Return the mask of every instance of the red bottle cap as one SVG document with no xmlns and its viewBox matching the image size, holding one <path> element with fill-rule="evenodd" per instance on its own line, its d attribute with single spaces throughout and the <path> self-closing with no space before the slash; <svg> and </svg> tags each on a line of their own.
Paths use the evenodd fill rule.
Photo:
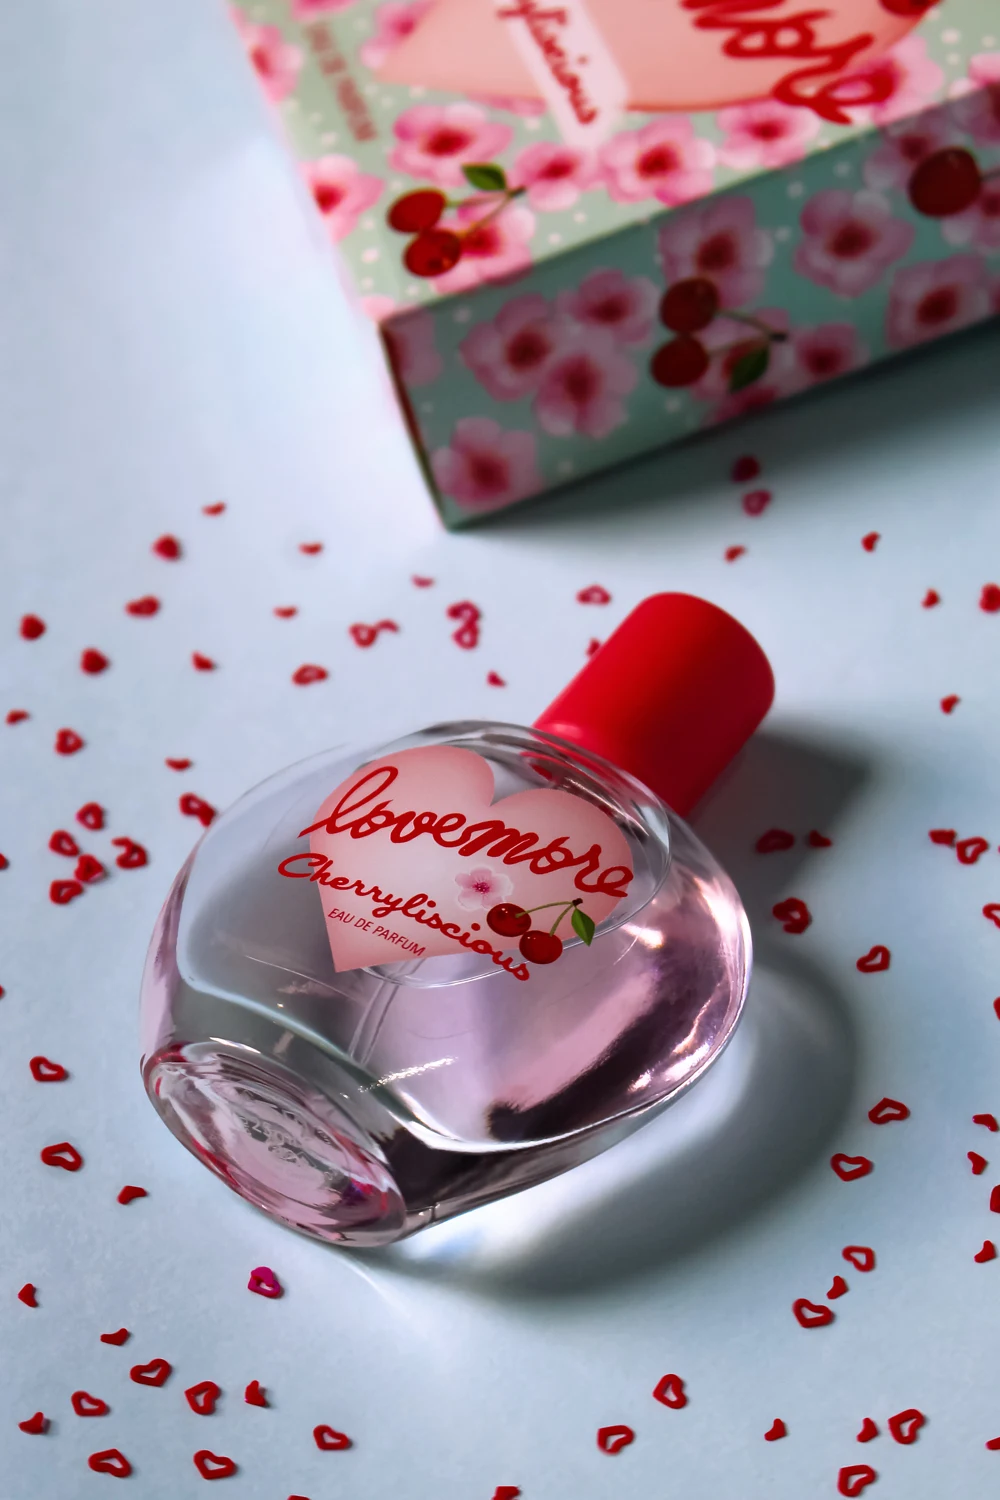
<svg viewBox="0 0 1000 1500">
<path fill-rule="evenodd" d="M 703 599 L 673 592 L 650 596 L 637 606 L 535 723 L 535 727 L 595 752 L 639 779 L 682 816 L 690 810 L 745 743 L 769 709 L 775 690 L 768 658 L 752 635 L 730 615 Z"/>
</svg>

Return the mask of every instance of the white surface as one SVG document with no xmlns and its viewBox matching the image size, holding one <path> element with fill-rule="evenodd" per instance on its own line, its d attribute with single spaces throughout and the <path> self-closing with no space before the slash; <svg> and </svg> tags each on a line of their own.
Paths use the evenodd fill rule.
<svg viewBox="0 0 1000 1500">
<path fill-rule="evenodd" d="M 804 1500 L 833 1494 L 841 1465 L 872 1462 L 878 1500 L 992 1496 L 1000 1480 L 997 1379 L 997 1263 L 977 1266 L 971 1256 L 1000 1226 L 986 1205 L 1000 1173 L 1000 1139 L 970 1124 L 973 1111 L 1000 1110 L 1000 1027 L 992 1012 L 1000 938 L 979 909 L 1000 896 L 996 763 L 1000 618 L 977 608 L 981 585 L 1000 578 L 999 331 L 994 327 L 739 431 L 731 430 L 460 537 L 441 533 L 398 422 L 372 337 L 347 309 L 223 13 L 209 5 L 38 0 L 0 13 L 0 333 L 0 498 L 4 555 L 0 711 L 23 706 L 32 718 L 0 732 L 0 872 L 4 1167 L 0 1390 L 4 1500 L 63 1500 L 108 1492 L 85 1455 L 118 1445 L 136 1466 L 124 1494 L 178 1500 L 203 1493 L 190 1454 L 204 1445 L 239 1461 L 224 1495 L 489 1500 L 498 1483 L 519 1484 L 527 1500 L 674 1495 Z M 345 1257 L 283 1232 L 229 1194 L 174 1143 L 146 1103 L 138 1080 L 135 1005 L 141 962 L 157 907 L 199 828 L 176 810 L 186 789 L 222 806 L 270 770 L 337 740 L 371 740 L 455 714 L 529 721 L 633 602 L 664 587 L 704 593 L 742 617 L 771 653 L 780 690 L 773 719 L 698 822 L 745 892 L 762 957 L 748 1024 L 716 1072 L 660 1124 L 576 1174 L 384 1255 Z M 106 859 L 110 833 L 141 839 L 152 860 L 59 909 L 46 900 L 49 881 L 70 872 L 46 843 L 91 798 L 109 808 L 109 830 L 80 841 Z M 762 457 L 773 504 L 751 520 L 727 476 L 733 456 L 749 449 Z M 794 1297 L 820 1299 L 838 1270 L 851 1286 L 831 1327 L 804 1333 L 789 1313 Z M 832 834 L 832 849 L 755 857 L 752 841 L 770 825 Z M 482 645 L 470 653 L 452 646 L 446 605 L 469 597 L 484 610 Z M 991 838 L 993 849 L 970 869 L 926 837 L 939 824 Z M 781 934 L 769 906 L 788 893 L 807 900 L 815 920 L 804 937 Z M 930 1419 L 913 1448 L 884 1436 L 886 1416 L 914 1405 Z M 75 1176 L 41 1166 L 39 1148 L 68 1137 L 87 1159 Z M 826 1164 L 834 1149 L 873 1156 L 872 1176 L 842 1185 Z M 210 1377 L 226 1392 L 212 1419 L 191 1414 L 181 1390 Z M 130 1384 L 127 1367 L 160 1354 L 176 1367 L 162 1391 Z M 691 1405 L 671 1413 L 648 1394 L 667 1370 L 685 1377 Z M 276 1303 L 247 1294 L 250 1267 L 272 1264 L 288 1290 Z M 637 1442 L 614 1459 L 597 1452 L 597 1426 L 631 1423 Z M 885 1093 L 908 1102 L 911 1120 L 876 1129 L 865 1113 Z M 324 1421 L 353 1435 L 351 1453 L 317 1453 L 310 1429 Z M 388 617 L 402 629 L 359 651 L 346 626 Z M 40 1052 L 69 1067 L 68 1083 L 36 1085 L 26 1063 Z M 109 1400 L 111 1416 L 82 1421 L 68 1407 L 77 1387 Z M 879 1268 L 861 1277 L 839 1258 L 844 1243 L 874 1245 Z M 877 941 L 893 949 L 888 974 L 858 975 L 854 960 Z M 288 680 L 302 661 L 328 666 L 330 680 L 302 690 Z M 65 759 L 50 749 L 63 724 L 80 730 L 87 748 Z M 164 602 L 155 619 L 128 618 L 123 603 L 150 591 Z M 149 546 L 165 530 L 182 538 L 183 561 L 163 563 Z M 614 595 L 605 609 L 575 604 L 576 590 L 597 580 Z M 87 645 L 107 652 L 112 669 L 90 678 L 76 664 Z M 23 1436 L 15 1424 L 41 1407 L 54 1422 L 46 1437 Z M 271 1411 L 244 1406 L 241 1390 L 255 1377 L 271 1392 Z M 23 611 L 47 620 L 40 641 L 17 636 Z M 967 1150 L 998 1158 L 985 1177 L 970 1176 Z M 884 1430 L 867 1448 L 853 1440 L 866 1414 Z M 122 1209 L 114 1195 L 131 1181 L 151 1196 Z M 122 1323 L 134 1331 L 123 1350 L 97 1341 Z M 761 1434 L 779 1414 L 790 1437 L 765 1445 Z M 37 1311 L 15 1300 L 25 1280 L 39 1286 Z M 191 670 L 192 649 L 218 660 L 215 674 Z M 191 756 L 190 773 L 166 770 L 164 756 Z"/>
</svg>

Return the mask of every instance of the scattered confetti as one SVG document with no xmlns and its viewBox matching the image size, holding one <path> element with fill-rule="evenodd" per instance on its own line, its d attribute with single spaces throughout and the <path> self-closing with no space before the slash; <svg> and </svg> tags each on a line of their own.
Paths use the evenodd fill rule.
<svg viewBox="0 0 1000 1500">
<path fill-rule="evenodd" d="M 900 1412 L 888 1418 L 887 1426 L 890 1434 L 897 1443 L 909 1446 L 917 1441 L 921 1428 L 925 1425 L 927 1420 L 923 1413 L 914 1407 Z"/>
<path fill-rule="evenodd" d="M 40 1154 L 40 1158 L 45 1165 L 52 1167 L 58 1167 L 69 1172 L 76 1172 L 83 1166 L 83 1158 L 79 1151 L 69 1142 L 62 1142 L 43 1148 Z"/>
<path fill-rule="evenodd" d="M 876 1259 L 874 1251 L 869 1247 L 857 1245 L 846 1246 L 842 1251 L 843 1258 L 851 1263 L 859 1272 L 867 1273 L 875 1269 Z"/>
<path fill-rule="evenodd" d="M 87 1462 L 91 1470 L 117 1477 L 128 1477 L 132 1472 L 132 1467 L 128 1459 L 116 1447 L 89 1455 Z"/>
<path fill-rule="evenodd" d="M 105 816 L 102 808 L 97 802 L 89 802 L 80 807 L 75 814 L 76 820 L 83 826 L 92 831 L 99 831 L 103 829 L 105 824 Z"/>
<path fill-rule="evenodd" d="M 313 1428 L 313 1436 L 316 1446 L 322 1451 L 344 1451 L 352 1446 L 351 1439 L 345 1434 L 334 1429 L 326 1424 L 320 1424 Z"/>
<path fill-rule="evenodd" d="M 613 600 L 609 591 L 601 585 L 594 584 L 580 590 L 576 595 L 576 601 L 581 604 L 590 605 L 607 605 Z"/>
<path fill-rule="evenodd" d="M 780 1418 L 776 1418 L 771 1426 L 764 1435 L 764 1440 L 770 1442 L 779 1440 L 787 1436 L 787 1427 L 784 1421 Z"/>
<path fill-rule="evenodd" d="M 138 1199 L 148 1196 L 147 1190 L 139 1186 L 127 1185 L 120 1190 L 117 1196 L 117 1202 L 122 1205 L 126 1205 Z"/>
<path fill-rule="evenodd" d="M 788 831 L 778 828 L 771 828 L 758 838 L 754 846 L 757 853 L 764 854 L 788 850 L 795 845 L 795 835 Z"/>
<path fill-rule="evenodd" d="M 675 1374 L 667 1374 L 660 1379 L 653 1391 L 653 1398 L 662 1404 L 672 1409 L 682 1409 L 687 1405 L 689 1399 L 685 1391 L 685 1382 L 681 1377 Z"/>
<path fill-rule="evenodd" d="M 723 553 L 725 562 L 731 563 L 747 553 L 748 550 L 746 546 L 736 544 L 728 546 Z"/>
<path fill-rule="evenodd" d="M 215 809 L 202 798 L 192 793 L 184 793 L 179 799 L 179 809 L 183 815 L 194 817 L 206 827 L 210 825 L 216 814 Z"/>
<path fill-rule="evenodd" d="M 18 1300 L 30 1308 L 38 1308 L 37 1295 L 37 1290 L 34 1284 L 29 1282 L 22 1286 L 17 1294 Z"/>
<path fill-rule="evenodd" d="M 880 539 L 880 533 L 874 531 L 866 534 L 862 539 L 861 544 L 864 550 L 870 553 L 875 550 Z"/>
<path fill-rule="evenodd" d="M 57 1082 L 66 1080 L 69 1075 L 66 1069 L 61 1064 L 52 1061 L 44 1056 L 38 1055 L 30 1058 L 29 1067 L 33 1078 L 39 1082 Z"/>
<path fill-rule="evenodd" d="M 192 1411 L 199 1415 L 211 1415 L 215 1410 L 216 1404 L 222 1393 L 221 1387 L 215 1382 L 211 1380 L 205 1380 L 184 1390 L 185 1398 Z"/>
<path fill-rule="evenodd" d="M 845 1280 L 840 1274 L 835 1275 L 831 1286 L 826 1294 L 828 1300 L 834 1300 L 838 1299 L 847 1293 L 849 1289 L 848 1285 Z"/>
<path fill-rule="evenodd" d="M 305 555 L 312 556 L 320 554 L 323 550 L 323 542 L 299 543 L 299 551 Z"/>
<path fill-rule="evenodd" d="M 267 1266 L 259 1266 L 251 1271 L 247 1286 L 250 1291 L 259 1295 L 273 1299 L 280 1298 L 283 1294 L 283 1287 L 274 1271 Z"/>
<path fill-rule="evenodd" d="M 940 707 L 942 712 L 948 715 L 952 713 L 961 700 L 959 696 L 955 694 L 944 696 L 940 701 Z"/>
<path fill-rule="evenodd" d="M 830 1166 L 838 1177 L 845 1182 L 855 1181 L 870 1174 L 874 1168 L 874 1163 L 864 1155 L 851 1156 L 841 1152 L 833 1155 L 830 1160 Z"/>
<path fill-rule="evenodd" d="M 972 1174 L 978 1176 L 984 1173 L 988 1164 L 987 1159 L 980 1154 L 974 1151 L 970 1151 L 966 1154 L 971 1165 Z"/>
<path fill-rule="evenodd" d="M 635 1440 L 635 1433 L 630 1427 L 624 1424 L 619 1424 L 600 1428 L 597 1433 L 597 1447 L 604 1453 L 610 1455 L 616 1455 Z"/>
<path fill-rule="evenodd" d="M 83 748 L 85 742 L 75 730 L 68 728 L 62 728 L 57 733 L 54 745 L 56 753 L 67 756 L 76 753 Z"/>
<path fill-rule="evenodd" d="M 146 595 L 125 604 L 125 611 L 135 617 L 146 617 L 155 615 L 161 607 L 160 602 L 155 596 Z"/>
<path fill-rule="evenodd" d="M 929 588 L 926 592 L 922 600 L 922 607 L 926 609 L 937 606 L 941 601 L 941 596 L 935 589 Z"/>
<path fill-rule="evenodd" d="M 85 674 L 94 675 L 102 673 L 110 666 L 110 660 L 106 655 L 94 648 L 87 648 L 81 653 L 80 664 L 81 669 Z"/>
<path fill-rule="evenodd" d="M 812 920 L 811 914 L 805 902 L 797 898 L 788 898 L 775 904 L 772 910 L 772 914 L 782 925 L 785 932 L 791 934 L 800 934 L 806 931 L 811 924 Z"/>
<path fill-rule="evenodd" d="M 981 1264 L 987 1263 L 996 1258 L 997 1254 L 996 1246 L 992 1240 L 985 1239 L 981 1248 L 973 1257 L 974 1261 Z"/>
<path fill-rule="evenodd" d="M 165 765 L 174 771 L 181 772 L 191 768 L 194 764 L 191 759 L 178 757 L 177 758 L 169 757 L 165 759 Z"/>
<path fill-rule="evenodd" d="M 907 1119 L 910 1115 L 910 1109 L 900 1101 L 884 1097 L 868 1112 L 868 1118 L 873 1124 L 880 1125 Z"/>
<path fill-rule="evenodd" d="M 745 513 L 750 516 L 757 516 L 763 513 L 772 500 L 772 492 L 766 489 L 755 489 L 744 494 L 742 501 L 742 507 Z"/>
<path fill-rule="evenodd" d="M 193 1456 L 193 1461 L 201 1477 L 207 1480 L 214 1480 L 229 1477 L 237 1472 L 237 1465 L 234 1460 L 227 1456 L 217 1455 L 210 1450 L 203 1449 L 197 1451 Z"/>
<path fill-rule="evenodd" d="M 49 1423 L 42 1411 L 36 1411 L 33 1416 L 18 1423 L 18 1427 L 22 1432 L 33 1435 L 41 1435 L 47 1431 Z"/>
<path fill-rule="evenodd" d="M 80 1390 L 72 1393 L 71 1398 L 71 1404 L 75 1413 L 82 1417 L 98 1417 L 106 1415 L 110 1412 L 110 1407 L 102 1398 L 94 1396 L 85 1391 Z"/>
<path fill-rule="evenodd" d="M 1000 611 L 1000 587 L 995 583 L 988 583 L 983 586 L 979 601 L 979 606 L 982 611 L 989 613 L 995 613 Z"/>
<path fill-rule="evenodd" d="M 891 958 L 890 950 L 885 945 L 875 945 L 864 955 L 856 960 L 856 967 L 858 971 L 867 974 L 886 971 L 890 966 Z"/>
<path fill-rule="evenodd" d="M 115 861 L 117 866 L 124 869 L 132 869 L 144 867 L 148 862 L 148 853 L 142 845 L 128 837 L 116 837 L 111 839 L 111 844 L 121 850 Z"/>
<path fill-rule="evenodd" d="M 263 1408 L 269 1407 L 265 1391 L 256 1378 L 245 1387 L 244 1399 L 247 1404 Z"/>
<path fill-rule="evenodd" d="M 730 473 L 730 477 L 734 483 L 745 483 L 757 477 L 761 471 L 761 464 L 755 456 L 747 454 L 739 457 L 734 461 Z"/>
<path fill-rule="evenodd" d="M 857 1442 L 866 1443 L 872 1440 L 879 1435 L 879 1428 L 871 1418 L 865 1417 L 856 1438 Z"/>
<path fill-rule="evenodd" d="M 292 682 L 297 685 L 310 685 L 327 679 L 329 675 L 328 671 L 322 666 L 314 664 L 302 664 L 292 675 Z"/>
<path fill-rule="evenodd" d="M 165 1358 L 157 1357 L 145 1364 L 136 1364 L 129 1370 L 129 1377 L 134 1383 L 158 1388 L 163 1386 L 172 1373 L 172 1366 Z"/>
<path fill-rule="evenodd" d="M 851 1500 L 860 1495 L 866 1487 L 877 1479 L 876 1471 L 867 1464 L 849 1466 L 839 1469 L 837 1486 L 839 1494 Z"/>
<path fill-rule="evenodd" d="M 801 1326 L 806 1329 L 827 1326 L 833 1322 L 835 1317 L 834 1311 L 827 1306 L 814 1303 L 804 1298 L 798 1298 L 792 1305 L 793 1314 Z"/>
<path fill-rule="evenodd" d="M 26 640 L 36 640 L 46 632 L 46 624 L 41 618 L 33 614 L 25 614 L 20 621 L 20 635 Z"/>
<path fill-rule="evenodd" d="M 972 1116 L 972 1123 L 986 1128 L 992 1132 L 996 1132 L 1000 1131 L 1000 1124 L 994 1114 L 990 1113 L 979 1113 Z"/>
<path fill-rule="evenodd" d="M 165 534 L 152 543 L 151 550 L 162 559 L 171 561 L 178 560 L 182 554 L 181 545 L 177 538 L 169 534 Z"/>
<path fill-rule="evenodd" d="M 196 651 L 191 654 L 192 666 L 199 671 L 213 671 L 217 669 L 217 664 L 213 659 L 200 652 Z"/>
<path fill-rule="evenodd" d="M 123 1327 L 116 1331 L 99 1335 L 100 1341 L 107 1344 L 117 1346 L 123 1346 L 130 1336 L 130 1332 L 127 1328 Z"/>
</svg>

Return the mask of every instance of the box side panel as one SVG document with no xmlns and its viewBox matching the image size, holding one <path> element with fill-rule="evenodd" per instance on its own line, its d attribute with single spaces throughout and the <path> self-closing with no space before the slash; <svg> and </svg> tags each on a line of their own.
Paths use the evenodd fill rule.
<svg viewBox="0 0 1000 1500">
<path fill-rule="evenodd" d="M 962 211 L 931 218 L 915 209 L 908 192 L 916 163 L 949 148 L 971 155 L 983 175 L 1000 169 L 1000 90 L 982 87 L 951 103 L 858 138 L 724 194 L 665 213 L 540 265 L 507 284 L 484 285 L 392 324 L 414 349 L 420 384 L 405 375 L 414 431 L 447 525 L 466 525 L 517 502 L 974 323 L 1000 309 L 1000 175 L 984 181 L 974 201 Z M 689 343 L 663 352 L 677 336 L 661 322 L 660 302 L 666 289 L 696 278 L 712 283 L 719 309 Z"/>
</svg>

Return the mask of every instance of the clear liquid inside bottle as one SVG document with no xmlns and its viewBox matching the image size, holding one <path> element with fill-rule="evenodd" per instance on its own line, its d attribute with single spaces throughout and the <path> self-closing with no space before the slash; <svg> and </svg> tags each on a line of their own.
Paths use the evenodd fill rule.
<svg viewBox="0 0 1000 1500">
<path fill-rule="evenodd" d="M 157 925 L 142 986 L 143 1077 L 153 1104 L 178 1138 L 236 1191 L 287 1224 L 332 1242 L 378 1245 L 564 1170 L 612 1143 L 687 1089 L 722 1050 L 738 1019 L 749 979 L 750 941 L 742 905 L 729 879 L 690 830 L 640 784 L 598 758 L 534 730 L 475 722 L 436 727 L 374 752 L 331 751 L 288 769 L 251 791 L 210 828 L 177 878 Z M 424 745 L 451 745 L 473 750 L 490 762 L 498 799 L 523 790 L 558 788 L 590 801 L 613 820 L 627 841 L 635 875 L 629 891 L 588 945 L 570 938 L 558 962 L 522 983 L 488 959 L 468 952 L 337 973 L 326 930 L 322 887 L 275 877 L 279 862 L 309 847 L 301 835 L 330 791 L 372 756 Z"/>
</svg>

